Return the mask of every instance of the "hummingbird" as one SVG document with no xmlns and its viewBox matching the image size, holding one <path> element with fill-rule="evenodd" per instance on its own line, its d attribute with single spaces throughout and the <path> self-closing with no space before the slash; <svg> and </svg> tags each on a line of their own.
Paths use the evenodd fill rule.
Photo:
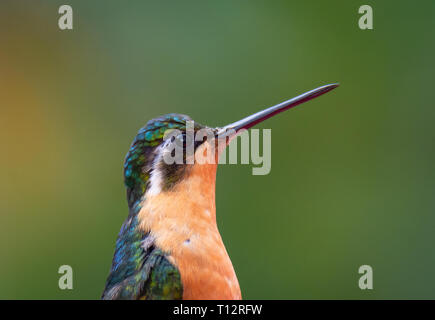
<svg viewBox="0 0 435 320">
<path fill-rule="evenodd" d="M 101 299 L 186 300 L 237 300 L 242 299 L 239 283 L 234 269 L 218 229 L 216 221 L 215 186 L 218 160 L 204 163 L 168 163 L 163 159 L 172 143 L 179 143 L 185 149 L 193 142 L 194 155 L 203 154 L 216 160 L 231 140 L 241 132 L 279 113 L 324 94 L 337 87 L 339 84 L 328 84 L 261 111 L 223 127 L 213 128 L 194 123 L 193 128 L 195 133 L 205 128 L 211 132 L 204 140 L 189 142 L 185 134 L 187 124 L 192 118 L 181 114 L 170 114 L 151 120 L 138 131 L 125 158 L 124 165 L 124 180 L 129 211 L 117 237 L 112 264 Z M 183 133 L 176 139 L 165 139 L 165 134 L 172 130 L 178 130 Z M 225 141 L 214 155 L 206 150 L 221 140 Z"/>
</svg>

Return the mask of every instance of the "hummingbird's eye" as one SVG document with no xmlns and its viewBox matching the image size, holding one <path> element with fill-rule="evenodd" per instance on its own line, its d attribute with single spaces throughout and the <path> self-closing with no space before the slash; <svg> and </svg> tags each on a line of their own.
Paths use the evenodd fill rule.
<svg viewBox="0 0 435 320">
<path fill-rule="evenodd" d="M 181 133 L 176 136 L 172 137 L 172 143 L 176 143 L 178 147 L 182 147 L 185 148 L 186 142 L 186 135 L 185 133 Z"/>
</svg>

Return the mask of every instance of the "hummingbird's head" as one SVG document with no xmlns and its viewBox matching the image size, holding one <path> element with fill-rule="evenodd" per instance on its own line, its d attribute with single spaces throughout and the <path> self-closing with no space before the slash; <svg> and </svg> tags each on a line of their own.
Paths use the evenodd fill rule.
<svg viewBox="0 0 435 320">
<path fill-rule="evenodd" d="M 195 152 L 199 146 L 207 140 L 206 138 L 200 141 L 196 141 L 188 138 L 186 133 L 190 129 L 195 135 L 198 130 L 203 129 L 213 133 L 216 130 L 199 124 L 195 122 L 188 116 L 180 114 L 168 114 L 158 118 L 152 119 L 143 127 L 137 133 L 126 156 L 124 164 L 124 180 L 127 190 L 127 196 L 129 205 L 133 204 L 143 196 L 147 191 L 154 194 L 171 189 L 183 176 L 192 164 L 188 164 L 186 158 L 190 154 L 185 150 L 189 148 Z M 182 158 L 175 162 L 167 159 L 175 159 L 175 152 L 181 152 Z"/>
<path fill-rule="evenodd" d="M 124 174 L 128 203 L 130 207 L 135 204 L 147 194 L 154 195 L 171 191 L 181 181 L 187 177 L 202 180 L 199 184 L 200 188 L 214 191 L 214 179 L 219 156 L 230 140 L 236 136 L 240 131 L 245 130 L 283 111 L 319 96 L 335 88 L 337 84 L 323 86 L 249 116 L 243 119 L 220 128 L 212 128 L 193 122 L 191 118 L 185 115 L 177 114 L 169 114 L 149 121 L 136 135 L 126 156 L 124 166 Z M 198 163 L 198 156 L 206 162 Z"/>
</svg>

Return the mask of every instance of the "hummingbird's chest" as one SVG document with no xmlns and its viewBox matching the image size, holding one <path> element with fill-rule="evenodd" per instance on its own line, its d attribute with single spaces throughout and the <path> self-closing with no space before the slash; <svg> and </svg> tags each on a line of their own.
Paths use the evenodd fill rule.
<svg viewBox="0 0 435 320">
<path fill-rule="evenodd" d="M 140 223 L 143 230 L 149 232 L 154 238 L 158 247 L 169 254 L 168 258 L 179 270 L 183 286 L 183 299 L 242 299 L 238 281 L 232 264 L 224 245 L 216 224 L 215 210 L 214 176 L 209 176 L 202 172 L 193 171 L 185 181 L 181 182 L 173 192 L 154 195 L 147 198 L 139 214 Z"/>
<path fill-rule="evenodd" d="M 212 228 L 208 229 L 203 229 L 203 232 L 190 232 L 186 235 L 186 240 L 181 240 L 170 246 L 171 253 L 169 259 L 179 269 L 183 285 L 183 299 L 226 300 L 241 299 L 241 294 L 238 281 L 231 261 L 229 257 L 217 228 Z M 180 232 L 185 232 L 185 229 Z"/>
</svg>

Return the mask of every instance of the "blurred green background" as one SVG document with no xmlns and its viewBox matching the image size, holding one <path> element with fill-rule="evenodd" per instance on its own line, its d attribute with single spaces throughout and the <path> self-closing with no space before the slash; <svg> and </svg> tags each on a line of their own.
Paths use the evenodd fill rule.
<svg viewBox="0 0 435 320">
<path fill-rule="evenodd" d="M 341 86 L 333 92 L 263 123 L 260 128 L 272 128 L 272 170 L 268 176 L 252 176 L 250 165 L 220 166 L 217 179 L 217 211 L 219 228 L 235 268 L 245 299 L 378 298 L 435 298 L 435 169 L 435 117 L 433 79 L 435 72 L 435 1 L 228 1 L 1 1 L 0 11 L 0 299 L 99 299 L 111 264 L 115 240 L 127 212 L 122 173 L 123 159 L 137 130 L 151 118 L 170 112 L 185 113 L 202 124 L 221 126 L 323 84 L 340 81 Z M 59 5 L 69 3 L 74 9 L 74 31 L 60 31 L 57 22 Z M 374 6 L 374 31 L 358 29 L 358 8 L 365 3 Z M 74 290 L 59 290 L 57 268 L 66 263 L 74 269 Z M 365 263 L 374 269 L 374 291 L 358 289 L 358 268 Z"/>
</svg>

